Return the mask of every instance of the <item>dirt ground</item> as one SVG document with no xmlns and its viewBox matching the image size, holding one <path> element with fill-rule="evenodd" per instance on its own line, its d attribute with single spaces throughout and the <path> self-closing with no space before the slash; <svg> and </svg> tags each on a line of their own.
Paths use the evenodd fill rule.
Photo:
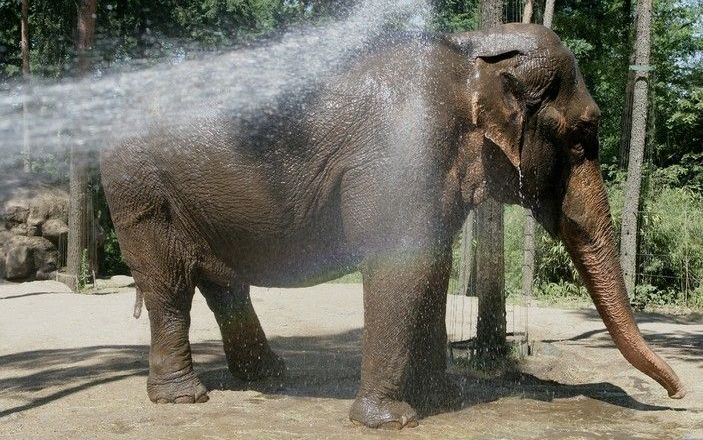
<svg viewBox="0 0 703 440">
<path fill-rule="evenodd" d="M 360 285 L 327 284 L 305 289 L 253 289 L 253 302 L 274 348 L 285 357 L 289 371 L 285 379 L 249 384 L 233 380 L 227 371 L 216 324 L 202 297 L 197 293 L 192 312 L 191 339 L 197 373 L 211 391 L 209 403 L 192 405 L 154 405 L 148 400 L 145 389 L 149 337 L 148 318 L 132 319 L 133 289 L 123 288 L 116 293 L 93 295 L 67 294 L 64 286 L 53 281 L 0 286 L 0 439 L 234 439 L 343 438 L 466 439 L 668 439 L 703 440 L 703 317 L 699 314 L 676 317 L 644 313 L 637 317 L 645 337 L 672 365 L 687 385 L 690 394 L 682 401 L 670 400 L 657 384 L 628 365 L 617 352 L 593 309 L 529 308 L 529 335 L 536 343 L 536 355 L 526 358 L 519 373 L 489 379 L 457 374 L 465 392 L 463 409 L 426 417 L 417 428 L 399 432 L 375 431 L 353 426 L 346 417 L 359 380 L 362 298 Z M 476 307 L 469 299 L 450 297 L 448 330 L 460 337 L 457 315 L 466 316 Z M 509 320 L 523 316 L 519 308 L 509 314 Z M 472 319 L 464 319 L 465 332 Z"/>
</svg>

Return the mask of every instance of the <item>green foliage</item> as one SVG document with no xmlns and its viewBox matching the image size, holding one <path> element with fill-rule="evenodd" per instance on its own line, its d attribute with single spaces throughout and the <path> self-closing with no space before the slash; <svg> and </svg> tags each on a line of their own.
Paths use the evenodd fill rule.
<svg viewBox="0 0 703 440">
<path fill-rule="evenodd" d="M 434 0 L 434 5 L 437 13 L 432 24 L 437 31 L 446 32 L 460 32 L 473 30 L 478 28 L 478 0 Z"/>
<path fill-rule="evenodd" d="M 93 173 L 96 178 L 96 184 L 93 188 L 93 204 L 98 220 L 99 227 L 104 232 L 104 242 L 102 250 L 98 256 L 98 269 L 100 274 L 108 276 L 129 274 L 130 270 L 122 256 L 107 202 L 101 182 L 99 173 L 95 169 Z"/>
<path fill-rule="evenodd" d="M 633 28 L 631 14 L 632 3 L 627 0 L 564 0 L 556 3 L 553 28 L 575 55 L 587 86 L 602 111 L 600 132 L 601 142 L 601 157 L 605 163 L 617 163 L 619 149 L 621 112 L 624 107 L 624 98 L 631 47 L 631 32 Z"/>
<path fill-rule="evenodd" d="M 652 63 L 655 68 L 653 76 L 653 111 L 651 116 L 655 125 L 654 138 L 650 140 L 651 148 L 651 158 L 655 166 L 665 166 L 676 165 L 688 154 L 703 154 L 703 3 L 680 0 L 661 0 L 655 2 L 654 19 L 654 29 L 652 45 Z"/>
<path fill-rule="evenodd" d="M 508 295 L 515 294 L 519 294 L 521 290 L 523 247 L 523 233 L 525 218 L 524 209 L 518 206 L 506 206 L 504 210 L 504 246 L 505 268 L 505 287 Z"/>
<path fill-rule="evenodd" d="M 313 0 L 109 0 L 97 2 L 95 46 L 92 55 L 93 70 L 113 69 L 115 64 L 143 65 L 153 63 L 176 56 L 182 58 L 194 52 L 232 47 L 248 42 L 257 37 L 283 29 L 292 24 L 319 19 L 333 13 L 337 14 L 347 9 L 349 1 Z M 29 5 L 30 49 L 30 62 L 33 76 L 56 78 L 70 75 L 76 68 L 75 40 L 77 20 L 77 8 L 75 0 L 30 0 Z M 0 0 L 0 82 L 19 75 L 20 58 L 19 39 L 20 8 L 17 0 Z"/>
<path fill-rule="evenodd" d="M 577 272 L 562 242 L 550 236 L 538 226 L 536 238 L 536 258 L 534 295 L 539 298 L 543 298 L 553 300 L 562 298 L 587 297 L 587 293 L 581 283 Z M 525 214 L 521 207 L 510 206 L 505 209 L 505 263 L 506 291 L 508 295 L 520 295 L 522 291 L 523 233 Z"/>
<path fill-rule="evenodd" d="M 88 259 L 88 253 L 87 249 L 83 249 L 81 253 L 81 258 L 79 270 L 77 276 L 77 290 L 80 291 L 84 290 L 91 280 L 92 279 L 90 271 L 90 267 Z"/>
<path fill-rule="evenodd" d="M 703 3 L 678 0 L 658 0 L 654 5 L 651 64 L 654 68 L 651 78 L 651 95 L 650 122 L 654 136 L 650 140 L 651 160 L 655 166 L 667 166 L 677 163 L 685 154 L 703 152 L 703 65 Z M 621 132 L 621 115 L 625 104 L 624 97 L 634 33 L 633 0 L 567 0 L 556 5 L 554 29 L 576 56 L 582 73 L 589 89 L 602 111 L 600 133 L 602 162 L 615 165 L 618 161 Z"/>
<path fill-rule="evenodd" d="M 101 264 L 101 273 L 108 276 L 130 273 L 129 268 L 123 258 L 120 249 L 114 229 L 109 229 L 106 234 Z"/>
<path fill-rule="evenodd" d="M 641 230 L 638 269 L 638 283 L 644 286 L 648 286 L 639 302 L 650 303 L 690 303 L 695 295 L 695 291 L 703 285 L 703 193 L 689 186 L 678 186 L 681 170 L 678 166 L 656 170 L 651 176 L 649 184 L 652 189 L 645 200 L 640 219 Z M 658 299 L 652 301 L 653 294 Z"/>
</svg>

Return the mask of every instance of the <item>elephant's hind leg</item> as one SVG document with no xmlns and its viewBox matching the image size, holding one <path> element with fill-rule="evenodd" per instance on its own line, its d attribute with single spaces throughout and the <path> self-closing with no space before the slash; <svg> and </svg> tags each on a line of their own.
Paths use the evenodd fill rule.
<svg viewBox="0 0 703 440">
<path fill-rule="evenodd" d="M 151 343 L 149 357 L 149 375 L 147 381 L 147 390 L 150 400 L 157 403 L 202 403 L 208 400 L 207 390 L 198 378 L 193 370 L 191 351 L 188 335 L 190 323 L 190 311 L 194 288 L 193 284 L 186 281 L 185 276 L 172 277 L 153 272 L 146 275 L 134 273 L 136 285 L 144 292 L 144 301 L 149 314 L 151 333 Z"/>
<path fill-rule="evenodd" d="M 230 370 L 233 375 L 244 380 L 254 380 L 282 375 L 286 369 L 283 360 L 271 350 L 258 318 L 251 302 L 248 285 L 234 283 L 227 287 L 209 283 L 201 283 L 199 287 L 205 297 L 210 308 L 215 316 L 221 331 L 224 349 Z"/>
<path fill-rule="evenodd" d="M 157 403 L 200 403 L 208 400 L 207 390 L 194 373 L 189 340 L 190 312 L 195 285 L 194 281 L 195 255 L 179 239 L 171 225 L 159 222 L 144 222 L 128 227 L 116 226 L 123 252 L 131 269 L 138 289 L 142 292 L 150 320 L 151 340 L 149 356 L 149 373 L 147 381 L 147 390 L 150 400 Z"/>
</svg>

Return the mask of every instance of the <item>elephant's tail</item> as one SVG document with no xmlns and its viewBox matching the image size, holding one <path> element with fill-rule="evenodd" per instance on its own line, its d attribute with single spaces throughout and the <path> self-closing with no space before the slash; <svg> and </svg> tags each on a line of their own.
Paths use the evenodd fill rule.
<svg viewBox="0 0 703 440">
<path fill-rule="evenodd" d="M 136 291 L 134 307 L 133 312 L 133 317 L 137 319 L 141 316 L 142 309 L 143 305 L 143 301 L 144 297 L 142 291 L 138 288 L 140 287 L 136 287 Z"/>
</svg>

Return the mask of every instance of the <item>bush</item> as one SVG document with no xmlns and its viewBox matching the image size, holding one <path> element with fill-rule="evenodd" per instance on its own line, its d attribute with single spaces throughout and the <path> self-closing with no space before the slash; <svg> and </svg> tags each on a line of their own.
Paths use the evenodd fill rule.
<svg viewBox="0 0 703 440">
<path fill-rule="evenodd" d="M 650 288 L 641 291 L 647 293 L 641 299 L 636 291 L 636 301 L 653 304 L 694 304 L 699 301 L 701 288 L 703 287 L 703 196 L 697 186 L 682 185 L 679 166 L 656 170 L 651 175 L 640 221 L 641 230 L 638 269 L 638 284 Z"/>
<path fill-rule="evenodd" d="M 130 274 L 129 268 L 121 255 L 120 249 L 114 229 L 111 229 L 105 233 L 105 239 L 104 248 L 101 261 L 98 262 L 101 269 L 101 273 L 108 276 L 117 275 L 126 275 Z"/>
</svg>

